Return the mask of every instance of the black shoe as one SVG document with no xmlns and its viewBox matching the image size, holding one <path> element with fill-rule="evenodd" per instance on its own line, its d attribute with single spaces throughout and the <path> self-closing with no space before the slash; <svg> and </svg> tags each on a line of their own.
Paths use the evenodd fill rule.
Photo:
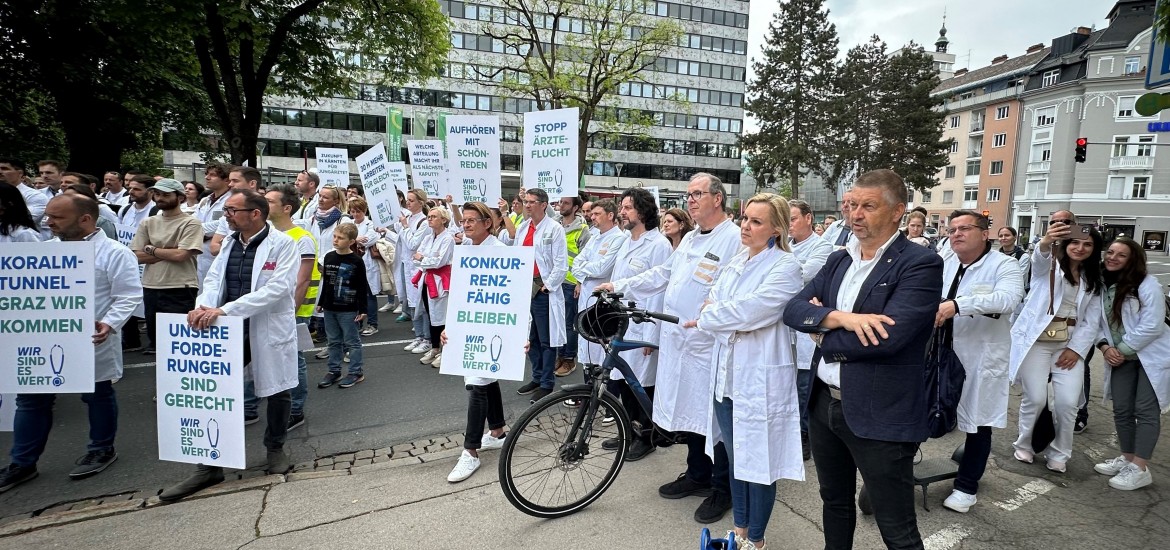
<svg viewBox="0 0 1170 550">
<path fill-rule="evenodd" d="M 209 466 L 198 464 L 195 473 L 179 483 L 164 490 L 159 496 L 161 502 L 174 502 L 201 490 L 224 481 L 223 469 L 219 467 Z"/>
<path fill-rule="evenodd" d="M 1074 434 L 1081 434 L 1086 430 L 1087 426 L 1087 418 L 1083 419 L 1077 419 L 1074 426 L 1074 431 L 1073 429 Z"/>
<path fill-rule="evenodd" d="M 552 393 L 551 389 L 541 388 L 533 392 L 531 401 L 529 403 L 534 404 Z"/>
<path fill-rule="evenodd" d="M 246 413 L 244 419 L 244 426 L 255 424 L 259 421 L 259 414 L 252 414 L 250 415 Z"/>
<path fill-rule="evenodd" d="M 800 435 L 801 441 L 803 461 L 807 461 L 811 459 L 811 453 L 808 432 L 802 431 Z"/>
<path fill-rule="evenodd" d="M 698 522 L 704 524 L 710 524 L 718 522 L 722 519 L 731 508 L 732 504 L 730 496 L 720 492 L 714 492 L 703 501 L 695 512 L 694 519 Z"/>
<path fill-rule="evenodd" d="M 342 378 L 340 372 L 328 372 L 321 380 L 318 384 L 318 388 L 328 388 Z"/>
<path fill-rule="evenodd" d="M 75 462 L 77 467 L 72 470 L 69 475 L 73 479 L 82 479 L 94 475 L 103 471 L 111 465 L 119 457 L 113 448 L 99 451 L 90 451 Z"/>
<path fill-rule="evenodd" d="M 629 449 L 625 457 L 625 460 L 631 462 L 640 460 L 656 450 L 655 445 L 640 438 L 634 440 Z"/>
<path fill-rule="evenodd" d="M 534 382 L 529 382 L 522 386 L 516 391 L 518 395 L 527 395 L 531 394 L 541 388 L 540 387 L 539 384 Z"/>
<path fill-rule="evenodd" d="M 9 466 L 0 471 L 0 493 L 5 492 L 23 483 L 36 478 L 39 474 L 35 466 L 24 467 L 14 464 L 10 464 Z"/>
<path fill-rule="evenodd" d="M 664 448 L 669 447 L 675 444 L 674 434 L 670 432 L 666 432 L 655 427 L 654 433 L 652 437 L 652 441 L 655 446 Z"/>
<path fill-rule="evenodd" d="M 290 415 L 288 424 L 287 431 L 292 431 L 293 429 L 301 427 L 305 421 L 305 417 L 302 413 L 298 415 Z"/>
<path fill-rule="evenodd" d="M 351 387 L 364 381 L 365 378 L 363 373 L 358 373 L 356 374 L 348 374 L 338 383 L 338 387 L 343 389 Z"/>
<path fill-rule="evenodd" d="M 614 451 L 618 449 L 620 443 L 617 438 L 610 438 L 603 441 L 601 445 L 602 449 L 609 451 Z"/>
<path fill-rule="evenodd" d="M 267 453 L 267 463 L 266 472 L 270 474 L 284 474 L 290 470 L 290 461 L 288 455 L 282 450 L 269 450 Z"/>
<path fill-rule="evenodd" d="M 701 484 L 688 479 L 685 472 L 679 475 L 677 479 L 660 487 L 658 492 L 663 498 L 672 499 L 678 499 L 690 496 L 701 496 L 706 497 L 712 494 L 712 488 L 710 484 Z"/>
</svg>

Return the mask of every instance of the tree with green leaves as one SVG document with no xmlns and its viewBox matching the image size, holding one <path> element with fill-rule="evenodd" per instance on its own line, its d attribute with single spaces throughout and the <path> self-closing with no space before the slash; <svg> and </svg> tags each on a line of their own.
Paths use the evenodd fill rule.
<svg viewBox="0 0 1170 550">
<path fill-rule="evenodd" d="M 748 100 L 744 109 L 753 116 L 759 125 L 757 132 L 743 136 L 741 143 L 742 149 L 752 151 L 757 164 L 778 179 L 787 179 L 786 186 L 794 196 L 799 196 L 800 181 L 810 170 L 819 169 L 831 153 L 824 138 L 829 134 L 831 95 L 835 76 L 838 41 L 835 26 L 827 20 L 829 12 L 824 6 L 824 0 L 788 0 L 781 3 L 770 25 L 763 49 L 764 59 L 753 60 L 754 79 L 748 86 Z"/>
<path fill-rule="evenodd" d="M 648 16 L 649 4 L 643 0 L 598 0 L 591 2 L 576 0 L 499 0 L 506 13 L 503 23 L 485 25 L 484 34 L 503 43 L 505 51 L 517 58 L 513 65 L 481 76 L 510 95 L 534 100 L 539 110 L 578 107 L 580 127 L 579 171 L 584 172 L 590 138 L 599 133 L 628 134 L 627 139 L 640 139 L 650 121 L 649 115 L 633 109 L 614 110 L 608 107 L 623 85 L 645 83 L 645 74 L 668 49 L 676 45 L 683 34 L 682 26 L 673 20 Z"/>
<path fill-rule="evenodd" d="M 200 78 L 222 137 L 226 140 L 233 164 L 247 161 L 254 166 L 265 97 L 271 95 L 312 99 L 336 96 L 353 96 L 356 83 L 397 84 L 409 81 L 423 82 L 441 73 L 450 48 L 449 21 L 434 0 L 185 0 L 176 13 L 193 42 Z"/>
</svg>

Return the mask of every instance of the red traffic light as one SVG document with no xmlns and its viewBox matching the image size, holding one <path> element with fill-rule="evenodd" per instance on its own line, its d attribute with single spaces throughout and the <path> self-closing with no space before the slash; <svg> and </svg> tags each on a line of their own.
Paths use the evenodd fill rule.
<svg viewBox="0 0 1170 550">
<path fill-rule="evenodd" d="M 1081 137 L 1076 140 L 1076 145 L 1079 147 L 1085 147 L 1088 143 L 1088 142 L 1087 138 Z"/>
</svg>

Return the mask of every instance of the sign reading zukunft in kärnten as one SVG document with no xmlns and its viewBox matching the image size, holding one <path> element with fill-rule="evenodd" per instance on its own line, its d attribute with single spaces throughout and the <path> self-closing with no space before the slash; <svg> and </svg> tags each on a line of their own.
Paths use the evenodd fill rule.
<svg viewBox="0 0 1170 550">
<path fill-rule="evenodd" d="M 456 204 L 474 201 L 481 201 L 489 205 L 496 204 L 501 197 L 501 171 L 499 125 L 499 116 L 448 115 L 446 119 L 447 139 L 447 154 L 451 193 Z"/>
<path fill-rule="evenodd" d="M 220 316 L 214 325 L 200 331 L 187 325 L 186 314 L 160 314 L 157 319 L 158 332 L 156 372 L 158 435 L 159 456 L 162 460 L 245 469 L 243 392 L 244 378 L 243 350 L 244 338 L 242 317 Z"/>
<path fill-rule="evenodd" d="M 564 197 L 578 196 L 578 174 L 579 112 L 577 107 L 546 111 L 532 111 L 524 114 L 523 182 L 526 188 L 540 188 L 547 193 L 551 201 Z"/>
<path fill-rule="evenodd" d="M 384 144 L 379 143 L 357 157 L 359 173 L 371 215 L 376 224 L 383 227 L 392 227 L 398 218 L 400 207 L 388 161 Z"/>
<path fill-rule="evenodd" d="M 350 178 L 348 153 L 346 149 L 316 147 L 317 172 L 320 178 L 321 185 L 332 184 L 343 188 L 349 184 Z"/>
<path fill-rule="evenodd" d="M 70 242 L 6 243 L 0 247 L 0 393 L 89 393 L 94 391 L 95 378 L 93 337 L 95 330 L 94 292 L 95 282 L 94 243 L 86 241 Z"/>
<path fill-rule="evenodd" d="M 448 343 L 444 350 L 440 371 L 444 374 L 522 381 L 525 377 L 524 345 L 528 337 L 534 253 L 533 247 L 473 246 L 458 246 L 454 248 L 446 323 Z"/>
<path fill-rule="evenodd" d="M 426 192 L 428 196 L 443 197 L 448 194 L 453 194 L 448 190 L 445 158 L 441 140 L 407 140 L 407 148 L 411 163 L 411 169 L 416 187 L 420 187 Z"/>
</svg>

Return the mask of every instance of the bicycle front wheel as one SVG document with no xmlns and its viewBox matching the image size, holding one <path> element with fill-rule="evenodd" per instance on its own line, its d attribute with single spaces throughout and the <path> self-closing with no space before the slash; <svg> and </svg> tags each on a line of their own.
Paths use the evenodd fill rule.
<svg viewBox="0 0 1170 550">
<path fill-rule="evenodd" d="M 505 496 L 520 511 L 536 517 L 555 518 L 572 514 L 595 502 L 613 482 L 621 468 L 630 438 L 630 421 L 624 409 L 612 395 L 603 392 L 593 415 L 589 413 L 592 389 L 581 389 L 555 392 L 533 405 L 520 416 L 505 440 L 499 464 L 499 476 Z M 564 409 L 561 403 L 568 399 L 578 399 L 584 404 L 576 409 Z M 604 416 L 612 416 L 616 421 L 606 427 L 603 422 Z M 602 443 L 612 439 L 606 447 Z"/>
</svg>

